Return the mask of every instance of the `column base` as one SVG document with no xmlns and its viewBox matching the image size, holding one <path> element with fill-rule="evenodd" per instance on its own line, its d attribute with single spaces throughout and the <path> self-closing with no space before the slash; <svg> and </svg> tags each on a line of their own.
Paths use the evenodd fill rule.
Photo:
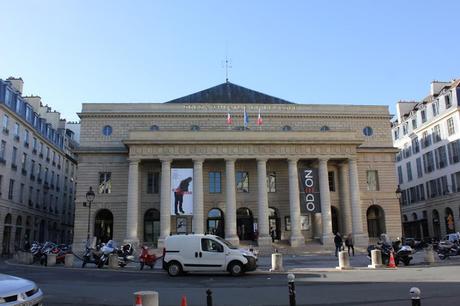
<svg viewBox="0 0 460 306">
<path fill-rule="evenodd" d="M 367 235 L 363 233 L 354 233 L 352 234 L 353 238 L 354 246 L 363 247 L 367 247 L 369 244 L 369 239 Z"/>
<path fill-rule="evenodd" d="M 305 244 L 305 240 L 303 236 L 292 236 L 294 237 L 290 237 L 290 243 L 291 247 L 297 247 L 301 246 Z"/>
<path fill-rule="evenodd" d="M 239 247 L 239 245 L 240 245 L 238 236 L 235 236 L 231 237 L 226 237 L 225 240 L 229 242 L 233 245 L 237 247 Z"/>
<path fill-rule="evenodd" d="M 323 245 L 333 245 L 334 243 L 334 237 L 331 235 L 323 235 L 320 240 Z"/>
</svg>

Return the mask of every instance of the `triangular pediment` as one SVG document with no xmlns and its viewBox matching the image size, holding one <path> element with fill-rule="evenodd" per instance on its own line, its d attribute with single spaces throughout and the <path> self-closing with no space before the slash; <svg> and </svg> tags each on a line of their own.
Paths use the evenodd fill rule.
<svg viewBox="0 0 460 306">
<path fill-rule="evenodd" d="M 241 104 L 245 103 L 264 104 L 294 104 L 288 101 L 265 94 L 228 82 L 194 93 L 180 98 L 178 98 L 165 103 L 228 103 Z"/>
</svg>

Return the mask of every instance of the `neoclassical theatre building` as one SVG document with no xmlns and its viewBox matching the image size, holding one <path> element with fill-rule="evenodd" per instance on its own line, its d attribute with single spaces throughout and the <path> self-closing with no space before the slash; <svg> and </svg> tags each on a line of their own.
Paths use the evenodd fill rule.
<svg viewBox="0 0 460 306">
<path fill-rule="evenodd" d="M 98 242 L 113 239 L 119 242 L 132 241 L 160 247 L 166 236 L 178 233 L 214 233 L 236 244 L 246 243 L 270 246 L 273 241 L 287 241 L 295 247 L 316 239 L 325 244 L 333 245 L 333 232 L 352 233 L 356 244 L 366 244 L 384 231 L 394 238 L 401 235 L 400 209 L 395 191 L 397 186 L 394 169 L 396 151 L 393 147 L 387 106 L 339 105 L 310 105 L 293 103 L 227 82 L 220 85 L 164 103 L 84 103 L 80 114 L 81 124 L 74 244 L 77 249 L 84 245 L 89 227 L 90 237 L 97 237 Z M 90 206 L 86 195 L 90 187 L 95 191 L 95 197 Z"/>
</svg>

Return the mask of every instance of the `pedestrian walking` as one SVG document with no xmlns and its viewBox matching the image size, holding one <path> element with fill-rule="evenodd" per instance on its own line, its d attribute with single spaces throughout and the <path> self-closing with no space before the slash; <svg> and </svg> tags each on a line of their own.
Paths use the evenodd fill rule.
<svg viewBox="0 0 460 306">
<path fill-rule="evenodd" d="M 351 249 L 352 253 L 352 256 L 355 256 L 354 247 L 354 245 L 352 235 L 353 234 L 349 233 L 345 241 L 345 245 L 347 246 L 348 251 L 348 255 L 351 256 L 350 251 Z"/>
<path fill-rule="evenodd" d="M 343 244 L 343 242 L 342 237 L 341 237 L 339 232 L 338 231 L 335 235 L 334 239 L 335 247 L 335 254 L 336 258 L 338 256 L 338 252 L 341 251 Z"/>
<path fill-rule="evenodd" d="M 276 235 L 276 231 L 274 227 L 271 227 L 270 232 L 271 237 L 272 239 L 272 243 L 276 242 L 275 241 Z"/>
</svg>

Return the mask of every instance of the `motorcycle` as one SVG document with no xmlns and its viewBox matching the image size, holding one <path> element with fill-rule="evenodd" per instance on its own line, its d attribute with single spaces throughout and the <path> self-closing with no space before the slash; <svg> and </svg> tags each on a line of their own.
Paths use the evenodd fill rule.
<svg viewBox="0 0 460 306">
<path fill-rule="evenodd" d="M 405 266 L 409 265 L 411 260 L 413 259 L 412 254 L 413 254 L 413 250 L 410 246 L 406 245 L 400 245 L 400 244 L 399 240 L 393 243 L 393 249 L 396 250 L 395 257 L 395 264 L 398 265 L 401 260 Z"/>
<path fill-rule="evenodd" d="M 460 247 L 457 243 L 443 242 L 439 244 L 437 249 L 438 257 L 442 260 L 444 260 L 452 256 L 455 256 L 460 255 Z"/>
<path fill-rule="evenodd" d="M 413 257 L 412 256 L 413 251 L 411 247 L 406 245 L 400 246 L 400 241 L 396 241 L 390 244 L 388 243 L 380 243 L 376 245 L 372 245 L 368 246 L 368 258 L 371 259 L 371 251 L 378 248 L 381 252 L 382 260 L 383 265 L 388 265 L 390 260 L 391 253 L 393 253 L 396 266 L 401 262 L 405 265 L 409 265 Z"/>
<path fill-rule="evenodd" d="M 101 245 L 97 245 L 96 248 L 92 248 L 88 246 L 86 246 L 85 251 L 83 256 L 82 267 L 83 268 L 89 263 L 96 264 L 97 267 L 99 264 L 102 253 L 100 249 L 101 249 L 102 246 Z"/>
<path fill-rule="evenodd" d="M 152 270 L 155 264 L 158 259 L 162 258 L 162 256 L 158 257 L 154 254 L 152 250 L 148 250 L 150 249 L 146 246 L 142 246 L 140 256 L 139 254 L 140 270 L 144 270 L 143 269 L 145 265 L 148 265 Z"/>
<path fill-rule="evenodd" d="M 102 268 L 103 266 L 108 264 L 110 254 L 116 254 L 118 258 L 118 266 L 122 267 L 126 266 L 128 262 L 133 260 L 135 258 L 132 256 L 133 252 L 133 248 L 130 243 L 123 245 L 121 249 L 117 249 L 114 240 L 109 240 L 106 244 L 101 247 L 102 254 L 99 261 L 97 265 L 98 268 Z"/>
</svg>

